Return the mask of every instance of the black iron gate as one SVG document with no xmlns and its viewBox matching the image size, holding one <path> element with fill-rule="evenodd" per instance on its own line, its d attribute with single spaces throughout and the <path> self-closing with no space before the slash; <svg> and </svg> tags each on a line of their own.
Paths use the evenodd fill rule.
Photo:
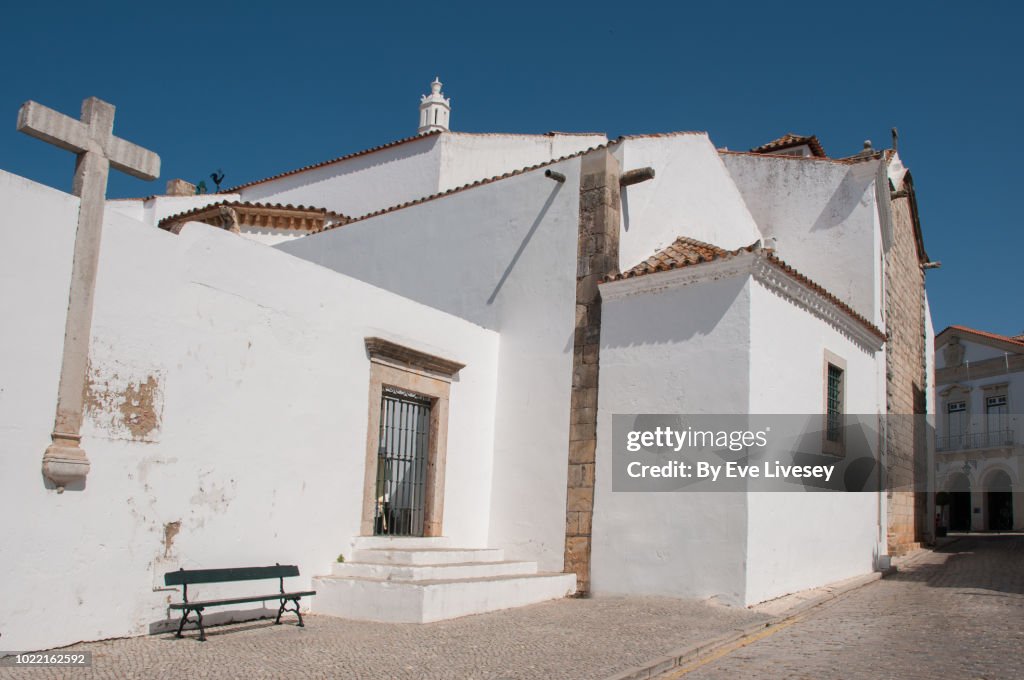
<svg viewBox="0 0 1024 680">
<path fill-rule="evenodd" d="M 430 400 L 396 388 L 383 387 L 378 455 L 374 531 L 376 535 L 407 536 L 423 536 L 427 462 L 430 424 Z"/>
</svg>

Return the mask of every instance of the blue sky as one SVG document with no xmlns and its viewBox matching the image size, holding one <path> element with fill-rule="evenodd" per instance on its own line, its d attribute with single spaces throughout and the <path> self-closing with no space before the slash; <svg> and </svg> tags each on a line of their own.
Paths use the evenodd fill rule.
<svg viewBox="0 0 1024 680">
<path fill-rule="evenodd" d="M 928 253 L 944 265 L 927 276 L 936 330 L 957 323 L 1009 335 L 1024 332 L 1021 267 L 1024 233 L 1017 204 L 1024 148 L 1021 28 L 1024 3 L 689 3 L 485 3 L 477 2 L 275 3 L 262 2 L 148 3 L 10 3 L 0 26 L 0 59 L 4 65 L 0 102 L 9 127 L 0 127 L 0 168 L 69 191 L 73 156 L 14 131 L 17 107 L 30 98 L 77 117 L 82 98 L 95 95 L 118 106 L 115 133 L 161 154 L 162 178 L 151 184 L 112 172 L 109 196 L 141 196 L 162 191 L 165 180 L 176 176 L 198 182 L 220 167 L 230 186 L 416 133 L 418 98 L 438 74 L 453 102 L 452 129 L 476 132 L 603 131 L 610 135 L 677 130 L 708 130 L 715 145 L 744 150 L 790 131 L 817 135 L 831 156 L 855 154 L 865 138 L 887 148 L 893 125 L 900 129 L 900 152 L 914 173 Z"/>
</svg>

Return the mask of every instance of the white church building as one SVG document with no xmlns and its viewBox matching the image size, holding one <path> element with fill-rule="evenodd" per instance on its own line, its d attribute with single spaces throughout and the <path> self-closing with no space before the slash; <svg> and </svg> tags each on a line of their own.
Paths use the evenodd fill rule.
<svg viewBox="0 0 1024 680">
<path fill-rule="evenodd" d="M 871 571 L 928 536 L 922 495 L 909 493 L 621 493 L 612 491 L 612 415 L 642 413 L 887 414 L 931 409 L 933 342 L 922 267 L 926 262 L 911 177 L 895 149 L 829 158 L 816 137 L 788 135 L 745 153 L 718 149 L 703 131 L 608 137 L 593 133 L 480 134 L 451 131 L 451 106 L 436 80 L 421 102 L 418 134 L 212 194 L 197 195 L 183 181 L 168 182 L 168 195 L 105 201 L 101 243 L 82 243 L 87 189 L 71 195 L 0 170 L 0 314 L 0 487 L 3 495 L 0 648 L 27 650 L 166 630 L 178 592 L 162 585 L 165 571 L 296 563 L 313 612 L 384 621 L 425 622 L 562 597 L 657 594 L 744 606 Z M 923 453 L 891 433 L 878 442 L 878 456 L 895 476 Z M 80 256 L 98 247 L 94 281 L 80 275 Z M 74 309 L 87 309 L 84 334 L 71 332 Z M 105 145 L 114 170 L 134 167 Z M 913 382 L 917 402 L 899 391 Z M 87 306 L 74 304 L 88 286 Z"/>
</svg>

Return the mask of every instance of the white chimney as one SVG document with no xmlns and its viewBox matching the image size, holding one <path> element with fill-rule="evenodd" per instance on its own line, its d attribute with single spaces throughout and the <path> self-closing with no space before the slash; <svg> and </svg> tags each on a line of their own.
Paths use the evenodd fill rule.
<svg viewBox="0 0 1024 680">
<path fill-rule="evenodd" d="M 437 131 L 449 131 L 450 99 L 446 98 L 441 90 L 442 84 L 436 76 L 431 85 L 431 94 L 422 96 L 420 106 L 420 122 L 418 130 L 420 134 Z"/>
</svg>

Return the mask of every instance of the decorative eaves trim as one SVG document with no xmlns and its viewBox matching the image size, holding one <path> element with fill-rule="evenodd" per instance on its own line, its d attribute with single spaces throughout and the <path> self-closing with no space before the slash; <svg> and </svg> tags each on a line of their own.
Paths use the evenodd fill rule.
<svg viewBox="0 0 1024 680">
<path fill-rule="evenodd" d="M 826 296 L 803 281 L 791 275 L 771 257 L 754 256 L 754 278 L 768 289 L 825 321 L 865 349 L 876 352 L 882 349 L 887 337 L 881 330 L 861 318 L 857 318 Z"/>
<path fill-rule="evenodd" d="M 221 201 L 164 218 L 158 223 L 161 228 L 177 234 L 186 221 L 196 221 L 227 229 L 237 222 L 237 226 L 241 226 L 315 232 L 323 229 L 326 224 L 342 224 L 350 220 L 347 216 L 324 209 L 307 206 L 256 203 L 237 201 Z"/>
<path fill-rule="evenodd" d="M 369 337 L 365 339 L 365 348 L 371 360 L 378 359 L 415 369 L 423 370 L 442 375 L 452 377 L 466 365 L 454 361 L 407 347 L 379 337 Z"/>
<path fill-rule="evenodd" d="M 724 279 L 751 272 L 750 261 L 753 253 L 743 253 L 704 262 L 699 265 L 684 266 L 644 275 L 605 281 L 600 284 L 601 297 L 605 300 L 615 300 L 642 294 L 655 293 L 692 284 Z"/>
<path fill-rule="evenodd" d="M 803 276 L 794 276 L 770 250 L 755 250 L 747 252 L 742 251 L 728 257 L 637 277 L 603 282 L 600 286 L 602 299 L 613 300 L 649 293 L 654 293 L 691 284 L 730 278 L 739 275 L 749 275 L 768 289 L 829 324 L 866 350 L 876 352 L 883 348 L 886 338 L 883 332 L 865 319 L 838 304 L 818 286 L 803 280 Z"/>
</svg>

